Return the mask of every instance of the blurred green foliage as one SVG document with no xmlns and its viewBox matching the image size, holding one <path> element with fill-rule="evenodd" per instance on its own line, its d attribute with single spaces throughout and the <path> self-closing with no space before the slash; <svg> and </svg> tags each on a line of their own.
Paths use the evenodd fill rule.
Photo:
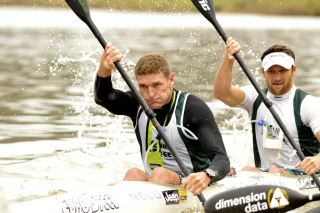
<svg viewBox="0 0 320 213">
<path fill-rule="evenodd" d="M 320 16 L 320 0 L 216 0 L 214 1 L 216 12 L 244 13 L 271 14 L 282 15 L 307 15 Z M 90 7 L 113 10 L 141 11 L 168 12 L 185 12 L 196 11 L 190 0 L 88 0 Z M 65 7 L 66 3 L 62 0 L 0 0 L 0 5 L 24 5 L 36 7 Z"/>
</svg>

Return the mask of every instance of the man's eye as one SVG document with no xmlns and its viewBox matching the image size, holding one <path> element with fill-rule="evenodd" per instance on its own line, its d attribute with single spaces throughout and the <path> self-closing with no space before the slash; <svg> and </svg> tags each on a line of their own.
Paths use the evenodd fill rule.
<svg viewBox="0 0 320 213">
<path fill-rule="evenodd" d="M 157 83 L 153 86 L 156 88 L 160 87 L 161 85 L 161 83 Z"/>
</svg>

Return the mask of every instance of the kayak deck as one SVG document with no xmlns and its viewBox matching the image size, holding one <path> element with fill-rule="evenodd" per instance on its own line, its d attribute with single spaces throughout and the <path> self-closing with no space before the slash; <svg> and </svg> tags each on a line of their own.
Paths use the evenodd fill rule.
<svg viewBox="0 0 320 213">
<path fill-rule="evenodd" d="M 193 196 L 190 192 L 177 186 L 155 184 L 150 182 L 130 181 L 120 181 L 120 182 L 97 189 L 67 193 L 61 195 L 12 204 L 9 207 L 9 213 L 15 213 L 22 212 L 26 209 L 30 212 L 36 213 L 40 212 L 53 213 L 77 213 L 100 212 L 150 212 L 154 213 L 161 212 L 204 212 L 203 208 L 197 196 Z M 252 186 L 266 184 L 284 186 L 298 191 L 305 194 L 312 194 L 318 192 L 317 188 L 309 176 L 289 177 L 284 177 L 266 173 L 256 172 L 239 172 L 235 177 L 227 177 L 206 189 L 203 193 L 206 199 L 220 192 L 244 186 Z"/>
</svg>

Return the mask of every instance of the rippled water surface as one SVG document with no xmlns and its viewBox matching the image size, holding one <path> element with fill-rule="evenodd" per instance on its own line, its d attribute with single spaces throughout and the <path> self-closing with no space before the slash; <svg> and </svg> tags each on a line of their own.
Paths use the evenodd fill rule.
<svg viewBox="0 0 320 213">
<path fill-rule="evenodd" d="M 131 123 L 128 119 L 109 114 L 106 110 L 96 105 L 93 100 L 93 85 L 101 47 L 88 29 L 71 11 L 59 9 L 0 8 L 0 173 L 2 193 L 7 201 L 25 200 L 86 187 L 103 185 L 121 179 L 126 169 L 133 166 L 141 166 L 138 147 L 132 129 Z M 240 110 L 227 108 L 212 97 L 212 82 L 221 57 L 224 44 L 210 24 L 199 14 L 145 14 L 112 12 L 93 10 L 91 15 L 107 41 L 111 41 L 125 53 L 126 57 L 122 64 L 131 77 L 135 62 L 141 55 L 151 52 L 159 52 L 168 58 L 176 77 L 176 87 L 199 96 L 207 102 L 214 113 L 225 140 L 227 150 L 235 167 L 239 168 L 252 160 L 250 142 L 251 138 L 245 114 Z M 320 96 L 320 62 L 319 58 L 320 36 L 320 18 L 251 16 L 222 14 L 217 16 L 228 35 L 238 38 L 243 48 L 242 56 L 249 69 L 254 72 L 257 81 L 262 82 L 259 73 L 259 57 L 263 50 L 275 43 L 284 43 L 292 47 L 296 53 L 298 69 L 295 80 L 296 85 L 316 96 Z M 249 82 L 239 68 L 235 73 L 235 84 L 242 85 Z M 116 87 L 128 89 L 117 72 L 114 77 Z"/>
</svg>

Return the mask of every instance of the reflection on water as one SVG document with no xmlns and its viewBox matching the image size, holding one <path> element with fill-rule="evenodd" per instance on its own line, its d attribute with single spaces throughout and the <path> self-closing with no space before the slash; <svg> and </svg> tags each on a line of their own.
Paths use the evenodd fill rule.
<svg viewBox="0 0 320 213">
<path fill-rule="evenodd" d="M 1 22 L 0 27 L 0 158 L 0 177 L 6 184 L 5 190 L 9 200 L 28 199 L 32 196 L 54 194 L 54 190 L 70 191 L 79 187 L 97 185 L 121 179 L 125 169 L 134 165 L 142 166 L 130 121 L 126 118 L 113 116 L 93 102 L 93 85 L 101 47 L 89 31 L 72 13 L 65 12 L 62 20 L 57 25 L 49 24 L 56 20 L 51 16 L 62 11 L 50 11 L 7 8 L 9 10 L 1 9 L 0 20 L 4 21 L 5 14 L 10 12 L 11 17 L 21 15 L 22 11 L 29 11 L 26 22 L 18 23 L 16 19 L 11 24 Z M 170 28 L 157 24 L 156 27 L 138 22 L 136 29 L 130 21 L 130 28 L 120 27 L 113 22 L 113 28 L 108 28 L 110 14 L 118 16 L 118 13 L 108 13 L 105 19 L 102 11 L 97 11 L 98 26 L 100 26 L 106 39 L 122 49 L 126 56 L 123 64 L 131 77 L 134 64 L 140 56 L 149 52 L 159 52 L 168 58 L 176 77 L 176 87 L 198 95 L 208 103 L 215 114 L 220 128 L 227 138 L 227 130 L 233 129 L 234 139 L 225 142 L 232 162 L 248 163 L 248 159 L 240 159 L 236 150 L 240 147 L 251 159 L 250 144 L 244 143 L 251 139 L 249 126 L 243 126 L 245 116 L 242 110 L 227 109 L 212 97 L 212 82 L 221 57 L 224 44 L 210 25 L 202 17 L 195 14 L 189 15 L 154 14 L 150 17 L 155 23 L 169 23 L 162 18 L 170 19 Z M 292 47 L 296 52 L 298 70 L 295 81 L 296 85 L 316 96 L 320 96 L 319 84 L 320 80 L 318 53 L 320 42 L 319 34 L 320 30 L 319 19 L 294 18 L 294 25 L 291 19 L 279 19 L 283 23 L 287 22 L 283 29 L 274 17 L 257 17 L 256 29 L 249 24 L 243 24 L 243 28 L 238 27 L 243 16 L 237 17 L 224 15 L 222 20 L 223 26 L 227 25 L 226 32 L 239 40 L 243 47 L 242 56 L 249 69 L 255 73 L 258 81 L 262 82 L 259 73 L 259 57 L 263 50 L 275 43 L 284 43 Z M 242 85 L 249 82 L 239 68 L 235 73 L 235 84 Z M 116 87 L 127 89 L 118 73 L 115 74 Z M 267 24 L 265 29 L 258 23 L 262 20 Z M 41 20 L 41 24 L 35 24 Z"/>
</svg>

